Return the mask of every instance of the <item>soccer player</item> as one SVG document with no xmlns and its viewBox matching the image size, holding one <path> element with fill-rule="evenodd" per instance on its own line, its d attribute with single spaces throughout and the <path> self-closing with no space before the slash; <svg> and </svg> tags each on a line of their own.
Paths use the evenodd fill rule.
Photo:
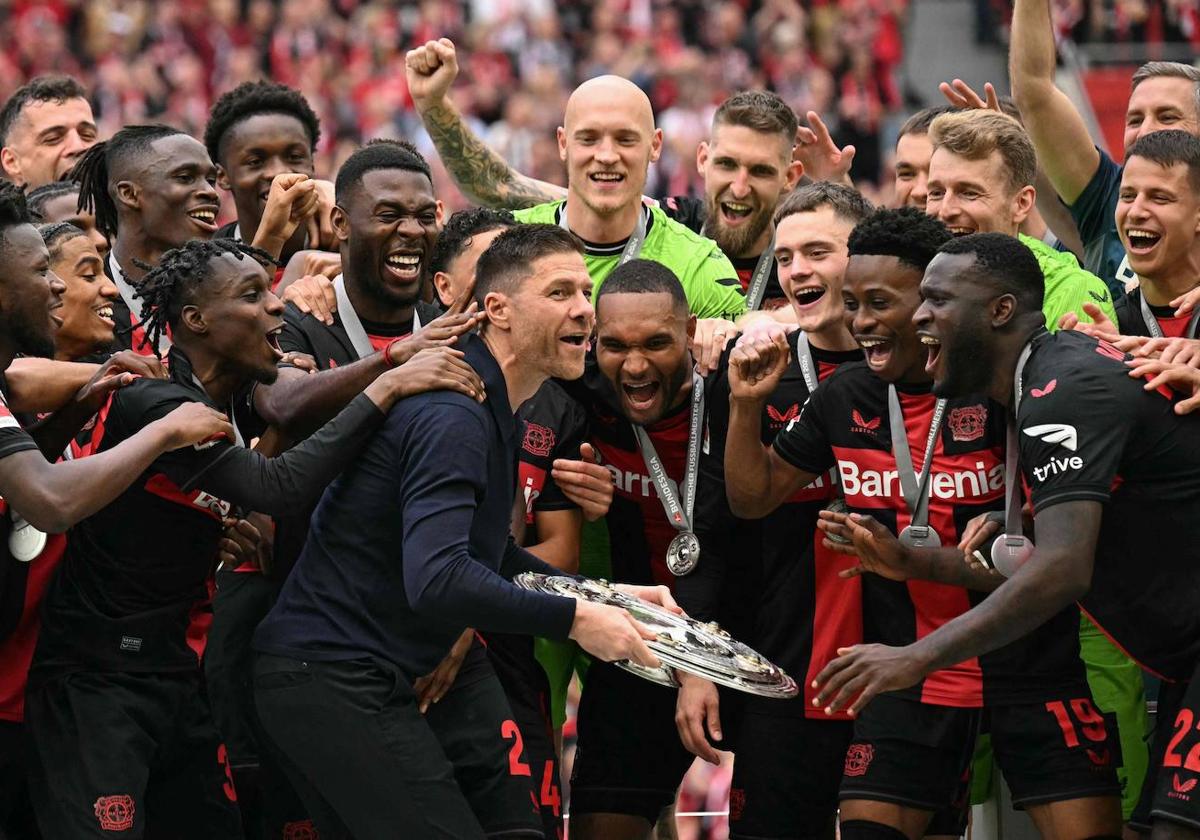
<svg viewBox="0 0 1200 840">
<path fill-rule="evenodd" d="M 798 419 L 782 431 L 769 449 L 759 442 L 762 402 L 787 362 L 787 348 L 777 340 L 758 339 L 734 350 L 730 360 L 731 418 L 725 453 L 726 483 L 733 512 L 760 517 L 835 464 L 848 508 L 873 514 L 907 542 L 955 543 L 970 519 L 1003 504 L 1003 410 L 995 403 L 969 393 L 944 401 L 935 396 L 912 318 L 919 304 L 918 285 L 937 238 L 910 236 L 912 210 L 884 211 L 851 234 L 845 283 L 847 315 L 853 334 L 867 354 L 864 364 L 844 365 L 817 389 Z M 847 839 L 957 834 L 964 826 L 929 824 L 935 813 L 959 802 L 983 707 L 995 751 L 1015 796 L 1047 836 L 1096 837 L 1119 832 L 1117 787 L 1104 718 L 1095 711 L 1077 647 L 1078 612 L 1068 607 L 1053 615 L 1034 633 L 997 652 L 934 672 L 909 691 L 891 693 L 856 718 L 841 785 L 841 836 Z M 970 609 L 996 582 L 955 562 L 947 570 L 863 577 L 864 639 L 915 640 Z M 1056 709 L 1075 708 L 1090 726 L 1086 744 L 1065 738 Z"/>
<path fill-rule="evenodd" d="M 98 141 L 98 132 L 86 91 L 78 81 L 68 76 L 41 76 L 31 80 L 15 91 L 0 109 L 0 166 L 9 180 L 30 190 L 63 178 L 85 151 Z"/>
<path fill-rule="evenodd" d="M 380 378 L 326 428 L 278 459 L 270 460 L 229 440 L 157 457 L 130 489 L 74 527 L 62 565 L 48 592 L 25 708 L 37 755 L 34 796 L 40 824 L 50 836 L 103 837 L 116 830 L 239 837 L 241 829 L 225 758 L 203 697 L 195 653 L 188 646 L 186 632 L 191 607 L 202 597 L 225 519 L 234 505 L 276 514 L 317 495 L 363 445 L 394 400 L 425 388 L 447 385 L 462 362 L 433 352 L 408 369 Z M 233 415 L 238 441 L 255 434 L 245 410 L 250 384 L 275 378 L 282 304 L 270 293 L 262 253 L 230 240 L 191 243 L 167 253 L 143 283 L 151 318 L 146 327 L 152 340 L 170 325 L 175 336 L 168 380 L 140 380 L 115 394 L 92 432 L 97 455 L 82 460 L 86 465 L 124 443 L 134 432 L 182 405 L 220 406 Z M 82 731 L 70 723 L 77 714 L 105 724 Z M 160 530 L 154 540 L 127 526 L 133 521 Z M 171 546 L 169 561 L 162 554 L 164 541 Z"/>
<path fill-rule="evenodd" d="M 110 248 L 108 240 L 97 228 L 94 215 L 79 208 L 79 183 L 69 180 L 59 180 L 38 187 L 27 192 L 27 202 L 31 216 L 40 224 L 63 222 L 69 223 L 86 234 L 102 260 L 106 258 Z"/>
<path fill-rule="evenodd" d="M 110 352 L 113 344 L 115 324 L 112 319 L 112 303 L 118 296 L 117 289 L 104 273 L 102 259 L 93 242 L 86 232 L 68 222 L 56 222 L 38 227 L 50 255 L 50 270 L 63 281 L 65 288 L 62 298 L 61 322 L 55 334 L 55 359 L 70 361 Z"/>
<path fill-rule="evenodd" d="M 1159 702 L 1161 719 L 1152 753 L 1157 780 L 1142 806 L 1152 804 L 1155 837 L 1196 837 L 1200 823 L 1190 791 L 1196 771 L 1185 759 L 1196 749 L 1194 679 L 1200 635 L 1193 605 L 1197 554 L 1184 523 L 1193 522 L 1200 499 L 1200 428 L 1195 415 L 1179 416 L 1173 394 L 1158 381 L 1130 375 L 1128 358 L 1110 345 L 1074 331 L 1043 332 L 1040 272 L 1010 238 L 985 233 L 949 243 L 930 266 L 921 288 L 926 301 L 914 318 L 929 350 L 927 364 L 936 392 L 954 400 L 959 394 L 983 390 L 1008 408 L 1020 449 L 1020 477 L 1030 488 L 1037 538 L 1025 562 L 980 605 L 925 637 L 901 648 L 870 645 L 851 648 L 819 674 L 819 701 L 833 708 L 869 709 L 880 692 L 904 688 L 934 669 L 979 656 L 1026 634 L 1075 599 L 1143 667 L 1168 680 Z M 899 548 L 867 517 L 835 526 L 870 563 L 961 563 L 963 549 L 932 553 Z M 1060 709 L 1063 738 L 1088 741 L 1093 722 L 1085 709 Z M 1155 556 L 1156 572 L 1147 576 L 1141 537 L 1149 532 L 1168 542 Z M 986 553 L 994 528 L 974 544 Z"/>
<path fill-rule="evenodd" d="M 1035 205 L 1037 161 L 1029 136 L 1015 119 L 990 109 L 971 109 L 940 115 L 929 126 L 928 141 L 932 146 L 925 211 L 941 220 L 955 236 L 992 231 L 1018 237 L 1036 256 L 1046 278 L 1045 312 L 1047 324 L 1056 327 L 1064 314 L 1071 313 L 1081 320 L 1090 320 L 1084 305 L 1096 306 L 1105 317 L 1113 317 L 1112 297 L 1098 277 L 1080 268 L 1073 255 L 1054 249 L 1041 240 L 1018 232 Z"/>
<path fill-rule="evenodd" d="M 1084 265 L 1101 278 L 1117 297 L 1124 284 L 1133 279 L 1114 220 L 1122 167 L 1094 144 L 1083 119 L 1068 96 L 1055 85 L 1056 60 L 1055 39 L 1049 0 L 1017 0 L 1013 12 L 1009 68 L 1012 90 L 1042 164 L 1060 198 L 1069 206 L 1085 247 Z M 1125 120 L 1124 143 L 1126 153 L 1140 137 L 1156 131 L 1172 128 L 1200 134 L 1200 70 L 1186 63 L 1154 61 L 1142 65 L 1134 74 Z"/>
<path fill-rule="evenodd" d="M 526 569 L 551 573 L 554 569 L 514 545 L 507 531 L 516 490 L 514 410 L 551 374 L 572 378 L 581 373 L 593 316 L 589 299 L 591 285 L 577 240 L 552 225 L 522 225 L 502 233 L 479 261 L 475 295 L 489 317 L 479 336 L 461 342 L 467 361 L 479 371 L 488 397 L 481 403 L 448 393 L 408 401 L 393 411 L 360 460 L 330 487 L 318 508 L 303 555 L 254 641 L 261 655 L 256 672 L 256 695 L 266 730 L 287 757 L 322 834 L 363 838 L 406 836 L 468 838 L 505 831 L 511 836 L 542 836 L 539 817 L 510 792 L 530 784 L 502 691 L 494 678 L 478 680 L 453 713 L 420 716 L 411 683 L 432 668 L 467 624 L 487 630 L 574 638 L 600 658 L 657 663 L 642 641 L 643 630 L 622 610 L 518 589 L 502 578 Z M 492 757 L 488 776 L 456 780 L 449 756 L 465 744 Z M 630 590 L 672 605 L 664 590 L 634 587 Z"/>
<path fill-rule="evenodd" d="M 453 213 L 442 228 L 434 245 L 429 268 L 438 301 L 444 309 L 464 309 L 472 296 L 476 267 L 479 257 L 502 231 L 516 224 L 516 219 L 507 211 L 480 207 Z"/>
<path fill-rule="evenodd" d="M 1165 130 L 1145 135 L 1130 146 L 1122 173 L 1115 218 L 1118 235 L 1127 255 L 1128 265 L 1138 278 L 1138 286 L 1117 303 L 1117 324 L 1122 335 L 1197 339 L 1197 314 L 1176 315 L 1171 302 L 1196 286 L 1200 251 L 1200 194 L 1200 140 L 1194 134 L 1177 130 Z"/>
<path fill-rule="evenodd" d="M 220 96 L 213 105 L 204 134 L 204 143 L 211 159 L 217 166 L 217 184 L 232 194 L 238 217 L 215 234 L 254 243 L 276 176 L 284 174 L 308 176 L 303 179 L 290 179 L 288 188 L 312 192 L 312 201 L 317 202 L 324 198 L 321 188 L 329 182 L 316 182 L 313 158 L 320 135 L 320 123 L 305 97 L 298 91 L 275 82 L 258 81 L 244 83 Z M 289 239 L 283 242 L 257 242 L 284 264 L 312 238 L 312 248 L 319 244 L 314 228 L 322 214 L 314 209 L 310 224 L 297 226 Z"/>
<path fill-rule="evenodd" d="M 506 183 L 492 186 L 500 200 L 479 196 L 486 205 L 524 207 L 515 214 L 520 221 L 561 224 L 587 243 L 586 260 L 598 292 L 608 274 L 620 263 L 639 256 L 665 263 L 681 280 L 693 312 L 700 318 L 732 319 L 746 310 L 733 266 L 716 245 L 669 218 L 661 207 L 647 207 L 643 201 L 648 165 L 659 158 L 663 142 L 648 99 L 631 81 L 614 76 L 598 77 L 579 86 L 568 100 L 563 126 L 558 129 L 559 155 L 568 167 L 568 186 L 565 202 L 540 192 L 539 183 L 514 173 L 471 134 L 463 132 L 461 116 L 445 96 L 458 71 L 455 48 L 447 38 L 410 51 L 406 60 L 409 89 L 446 165 L 453 171 L 483 156 L 489 179 L 507 179 Z M 470 195 L 472 187 L 459 181 Z"/>
<path fill-rule="evenodd" d="M 842 647 L 862 639 L 860 585 L 837 578 L 847 562 L 822 546 L 816 525 L 818 511 L 834 497 L 832 475 L 820 477 L 763 520 L 738 519 L 728 510 L 724 481 L 724 452 L 729 411 L 728 352 L 705 383 L 708 446 L 701 457 L 695 530 L 703 549 L 699 568 L 676 582 L 676 599 L 691 616 L 708 621 L 748 610 L 754 618 L 745 641 L 804 685 Z M 870 204 L 851 188 L 819 182 L 795 189 L 776 210 L 774 256 L 783 288 L 803 332 L 792 333 L 788 340 L 792 356 L 789 368 L 767 400 L 759 423 L 764 445 L 797 416 L 816 385 L 843 364 L 862 361 L 862 353 L 844 324 L 842 281 L 848 260 L 847 241 L 853 228 L 871 214 Z M 804 702 L 747 698 L 739 720 L 729 720 L 737 734 L 730 817 L 731 837 L 794 838 L 800 826 L 804 837 L 832 837 L 838 805 L 838 785 L 852 731 L 848 716 L 833 720 Z M 722 712 L 716 686 L 700 678 L 678 672 L 681 685 L 675 715 L 681 738 L 690 751 L 715 764 L 720 760 L 705 734 L 722 746 L 722 718 L 733 718 L 734 711 Z M 905 232 L 914 241 L 930 230 L 945 238 L 943 226 L 930 220 Z M 749 594 L 749 604 L 729 603 Z"/>
</svg>

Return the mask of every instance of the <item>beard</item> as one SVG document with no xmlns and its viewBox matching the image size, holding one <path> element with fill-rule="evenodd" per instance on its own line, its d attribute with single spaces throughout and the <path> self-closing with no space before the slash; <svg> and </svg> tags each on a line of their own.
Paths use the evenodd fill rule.
<svg viewBox="0 0 1200 840">
<path fill-rule="evenodd" d="M 706 196 L 706 219 L 702 233 L 717 242 L 720 249 L 729 257 L 743 256 L 770 225 L 771 213 L 761 208 L 753 212 L 748 220 L 738 227 L 728 227 L 721 218 L 719 201 Z"/>
<path fill-rule="evenodd" d="M 969 325 L 964 325 L 953 337 L 951 344 L 953 351 L 951 355 L 946 355 L 943 364 L 945 375 L 943 380 L 934 386 L 934 394 L 939 397 L 953 398 L 986 392 L 991 381 L 992 373 L 989 344 L 983 337 L 983 330 L 987 328 L 985 324 L 978 324 L 979 329 L 974 329 Z M 948 351 L 943 344 L 942 355 Z"/>
</svg>

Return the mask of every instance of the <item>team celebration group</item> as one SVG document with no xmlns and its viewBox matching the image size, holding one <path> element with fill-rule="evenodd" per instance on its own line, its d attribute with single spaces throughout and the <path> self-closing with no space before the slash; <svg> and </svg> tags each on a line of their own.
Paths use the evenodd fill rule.
<svg viewBox="0 0 1200 840">
<path fill-rule="evenodd" d="M 300 92 L 273 82 L 245 83 L 218 98 L 201 140 L 166 125 L 129 125 L 101 141 L 85 89 L 71 77 L 38 77 L 0 109 L 0 547 L 0 838 L 563 838 L 567 828 L 560 762 L 568 685 L 582 681 L 568 810 L 572 840 L 673 837 L 676 793 L 692 761 L 734 753 L 728 820 L 732 838 L 958 838 L 998 772 L 1044 839 L 1200 837 L 1200 503 L 1200 70 L 1152 61 L 1132 77 L 1121 163 L 1096 147 L 1072 101 L 1057 88 L 1049 0 L 1016 0 L 1007 99 L 956 81 L 941 87 L 948 104 L 914 113 L 898 132 L 894 207 L 873 207 L 848 179 L 852 150 L 837 147 L 817 114 L 797 115 L 773 92 L 741 91 L 721 103 L 695 156 L 704 196 L 645 197 L 647 170 L 664 148 L 647 95 L 624 77 L 595 77 L 573 90 L 557 133 L 566 189 L 518 173 L 474 134 L 453 101 L 459 57 L 447 38 L 409 52 L 406 83 L 442 163 L 478 208 L 445 214 L 426 159 L 402 139 L 367 142 L 326 182 L 313 171 L 320 123 Z M 752 696 L 680 671 L 669 688 L 613 663 L 658 667 L 650 630 L 622 608 L 514 585 L 521 571 L 609 580 L 625 594 L 722 628 L 786 671 L 801 688 L 793 700 Z M 237 220 L 219 228 L 219 187 L 232 193 Z"/>
</svg>

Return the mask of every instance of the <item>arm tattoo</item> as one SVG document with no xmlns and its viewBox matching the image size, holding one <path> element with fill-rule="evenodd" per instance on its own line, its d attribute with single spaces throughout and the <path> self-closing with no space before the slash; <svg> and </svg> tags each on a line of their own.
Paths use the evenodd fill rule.
<svg viewBox="0 0 1200 840">
<path fill-rule="evenodd" d="M 564 197 L 567 191 L 517 173 L 497 154 L 485 145 L 470 129 L 452 106 L 437 105 L 426 110 L 422 116 L 426 128 L 444 164 L 461 189 L 472 199 L 487 206 L 516 210 Z"/>
</svg>

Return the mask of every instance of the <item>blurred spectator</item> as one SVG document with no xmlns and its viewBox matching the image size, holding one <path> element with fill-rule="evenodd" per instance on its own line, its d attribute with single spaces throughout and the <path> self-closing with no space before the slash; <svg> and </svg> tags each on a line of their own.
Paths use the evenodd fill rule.
<svg viewBox="0 0 1200 840">
<path fill-rule="evenodd" d="M 562 182 L 554 135 L 566 93 L 582 79 L 604 72 L 629 77 L 649 92 L 667 137 L 667 148 L 651 179 L 654 189 L 677 194 L 699 188 L 694 151 L 716 104 L 735 90 L 766 85 L 780 92 L 801 115 L 812 108 L 832 119 L 836 140 L 858 145 L 855 176 L 868 182 L 879 181 L 878 133 L 883 120 L 898 107 L 895 73 L 901 58 L 901 29 L 906 0 L 490 0 L 43 0 L 0 4 L 0 95 L 5 97 L 33 75 L 50 71 L 75 73 L 90 90 L 102 137 L 129 123 L 163 120 L 200 135 L 212 101 L 218 94 L 252 78 L 267 77 L 302 89 L 321 118 L 324 129 L 316 168 L 327 177 L 355 142 L 375 136 L 421 134 L 404 83 L 403 58 L 410 46 L 443 35 L 461 45 L 465 68 L 453 95 L 483 134 L 524 172 Z M 1152 4 L 1151 0 L 1120 0 L 1121 8 Z M 447 190 L 451 208 L 462 201 Z M 1170 7 L 1191 5 L 1185 0 L 1172 0 Z"/>
</svg>

